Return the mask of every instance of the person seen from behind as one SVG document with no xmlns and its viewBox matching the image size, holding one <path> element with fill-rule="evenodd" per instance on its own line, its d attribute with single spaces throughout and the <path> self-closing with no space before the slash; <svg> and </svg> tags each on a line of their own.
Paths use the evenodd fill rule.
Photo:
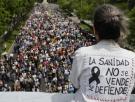
<svg viewBox="0 0 135 102">
<path fill-rule="evenodd" d="M 120 42 L 122 37 L 123 37 L 127 34 L 128 30 L 127 25 L 128 25 L 127 20 L 123 13 L 116 7 L 112 5 L 108 4 L 105 4 L 100 6 L 95 10 L 94 19 L 94 25 L 95 35 L 98 42 L 95 45 L 86 47 L 82 47 L 75 51 L 75 55 L 73 60 L 72 69 L 69 77 L 75 88 L 77 88 L 77 93 L 76 91 L 75 96 L 72 102 L 129 102 L 130 97 L 132 90 L 134 86 L 135 78 L 134 80 L 135 70 L 135 53 L 131 51 L 125 49 L 120 46 L 119 42 Z"/>
</svg>

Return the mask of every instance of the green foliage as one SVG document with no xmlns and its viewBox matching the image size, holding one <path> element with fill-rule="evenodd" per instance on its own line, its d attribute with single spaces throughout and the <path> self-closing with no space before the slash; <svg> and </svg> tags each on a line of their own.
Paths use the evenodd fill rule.
<svg viewBox="0 0 135 102">
<path fill-rule="evenodd" d="M 79 25 L 81 29 L 91 32 L 93 32 L 92 29 L 87 25 L 82 23 Z"/>
<path fill-rule="evenodd" d="M 89 17 L 90 13 L 89 15 L 91 7 L 92 6 L 88 6 L 90 5 L 84 0 L 82 0 L 82 2 L 81 0 L 77 9 L 77 12 L 76 13 L 78 17 L 84 19 L 88 19 L 90 16 Z M 84 7 L 84 5 L 85 5 L 85 6 Z"/>
<path fill-rule="evenodd" d="M 24 16 L 30 12 L 30 11 L 34 5 L 34 3 L 37 1 L 35 0 L 0 0 L 0 35 L 2 35 L 5 31 L 9 29 L 14 16 L 16 16 L 16 20 L 17 19 L 22 16 Z"/>
<path fill-rule="evenodd" d="M 71 8 L 72 4 L 72 1 L 74 0 L 59 0 L 57 1 L 58 3 L 62 9 L 72 11 L 72 6 Z"/>
<path fill-rule="evenodd" d="M 3 39 L 0 39 L 0 44 L 2 45 L 6 43 L 7 43 L 7 44 L 9 47 L 6 47 L 9 48 L 13 42 L 15 38 L 16 34 L 14 33 L 20 31 L 16 29 L 19 27 L 20 27 L 20 26 L 23 21 L 24 23 L 29 13 L 33 7 L 36 1 L 39 1 L 37 0 L 0 0 L 0 37 L 6 30 L 8 33 L 8 35 L 5 42 Z M 2 46 L 0 46 L 0 54 L 2 50 Z M 12 24 L 12 28 L 11 26 Z M 7 50 L 9 49 L 5 49 Z M 16 22 L 18 23 L 15 23 Z"/>
<path fill-rule="evenodd" d="M 105 0 L 58 0 L 58 4 L 59 4 L 61 8 L 65 10 L 65 9 L 71 12 L 77 13 L 76 14 L 77 16 L 82 19 L 91 19 L 92 18 L 91 14 L 92 15 L 94 10 L 96 6 L 103 4 L 105 1 Z M 108 0 L 106 0 L 106 1 L 107 4 Z"/>
<path fill-rule="evenodd" d="M 129 14 L 130 21 L 129 24 L 130 22 L 129 30 L 130 28 L 130 33 L 127 39 L 130 46 L 132 46 L 132 48 L 135 48 L 135 8 L 131 10 Z"/>
<path fill-rule="evenodd" d="M 11 17 L 10 13 L 3 8 L 0 8 L 0 35 L 4 33 L 5 29 L 6 30 L 9 23 L 11 19 Z"/>
</svg>

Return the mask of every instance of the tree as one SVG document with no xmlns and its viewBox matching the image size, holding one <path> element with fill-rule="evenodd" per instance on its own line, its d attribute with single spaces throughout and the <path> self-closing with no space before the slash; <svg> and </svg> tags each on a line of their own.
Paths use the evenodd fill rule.
<svg viewBox="0 0 135 102">
<path fill-rule="evenodd" d="M 6 31 L 4 30 L 8 29 L 8 24 L 9 24 L 11 20 L 11 16 L 10 13 L 3 8 L 0 8 L 0 16 L 1 14 L 0 19 L 0 35 L 1 35 Z"/>
<path fill-rule="evenodd" d="M 22 21 L 31 10 L 32 9 L 34 5 L 37 0 L 0 0 L 0 35 L 2 35 L 5 31 L 9 30 L 9 29 L 11 25 L 11 23 L 18 22 L 18 23 Z"/>
<path fill-rule="evenodd" d="M 61 8 L 65 10 L 65 9 L 71 12 L 75 11 L 76 14 L 79 18 L 84 19 L 91 19 L 95 8 L 96 7 L 99 5 L 100 5 L 106 2 L 106 3 L 110 1 L 108 0 L 58 0 L 58 4 L 59 4 Z"/>
<path fill-rule="evenodd" d="M 60 6 L 62 9 L 72 11 L 71 4 L 72 6 L 72 0 L 58 0 L 57 2 Z"/>
<path fill-rule="evenodd" d="M 133 9 L 135 5 L 135 0 L 128 0 L 128 6 L 129 10 Z"/>
<path fill-rule="evenodd" d="M 128 35 L 127 40 L 130 46 L 134 49 L 135 49 L 135 7 L 134 10 L 133 8 L 129 14 L 130 22 L 129 21 L 130 25 L 129 26 L 130 32 L 129 37 Z"/>
</svg>

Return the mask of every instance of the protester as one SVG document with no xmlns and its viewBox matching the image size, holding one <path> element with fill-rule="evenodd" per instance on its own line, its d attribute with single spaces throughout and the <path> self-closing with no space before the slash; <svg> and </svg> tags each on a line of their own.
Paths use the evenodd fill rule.
<svg viewBox="0 0 135 102">
<path fill-rule="evenodd" d="M 95 33 L 97 40 L 97 44 L 93 45 L 94 46 L 83 47 L 79 49 L 75 52 L 75 56 L 73 62 L 70 78 L 75 88 L 77 88 L 77 93 L 76 91 L 75 96 L 72 102 L 129 102 L 131 94 L 132 91 L 135 84 L 135 78 L 134 80 L 135 70 L 135 53 L 131 51 L 125 49 L 120 46 L 119 42 L 123 36 L 124 35 L 125 37 L 128 31 L 127 26 L 127 19 L 120 10 L 116 7 L 112 5 L 108 4 L 103 4 L 105 5 L 101 5 L 95 10 L 94 19 L 94 25 Z"/>
</svg>

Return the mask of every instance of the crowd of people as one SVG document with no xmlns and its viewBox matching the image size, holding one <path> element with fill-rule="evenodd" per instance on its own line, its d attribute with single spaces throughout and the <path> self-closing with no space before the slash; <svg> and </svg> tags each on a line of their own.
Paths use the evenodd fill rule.
<svg viewBox="0 0 135 102">
<path fill-rule="evenodd" d="M 96 42 L 94 38 L 90 39 L 87 39 L 83 34 L 77 24 L 76 24 L 71 20 L 67 19 L 69 18 L 64 16 L 56 9 L 51 10 L 44 6 L 40 4 L 39 4 L 34 7 L 34 8 L 29 18 L 26 22 L 25 26 L 21 28 L 19 35 L 16 37 L 15 42 L 14 48 L 12 53 L 3 55 L 0 60 L 0 91 L 38 91 L 51 92 L 70 93 L 74 93 L 75 90 L 68 77 L 70 73 L 72 63 L 73 59 L 73 55 L 75 50 L 83 46 L 88 46 Z"/>
</svg>

